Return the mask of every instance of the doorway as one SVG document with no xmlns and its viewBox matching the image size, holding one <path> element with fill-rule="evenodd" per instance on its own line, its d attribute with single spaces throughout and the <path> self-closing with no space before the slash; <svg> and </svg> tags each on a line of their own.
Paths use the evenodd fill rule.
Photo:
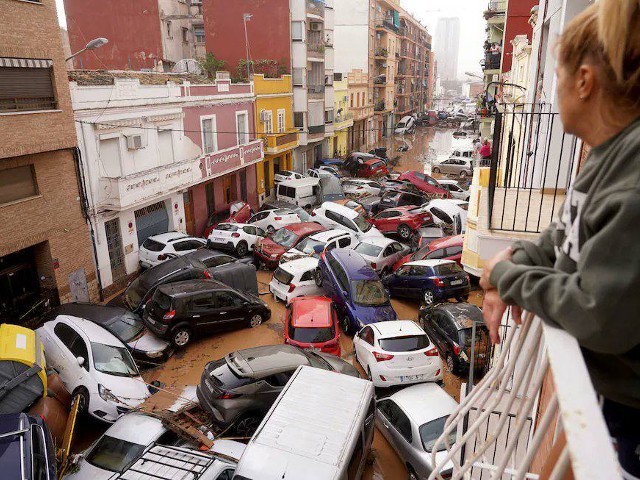
<svg viewBox="0 0 640 480">
<path fill-rule="evenodd" d="M 194 220 L 193 209 L 192 194 L 190 190 L 183 193 L 183 200 L 185 215 L 185 224 L 186 230 L 189 235 L 195 236 L 195 224 Z"/>
<path fill-rule="evenodd" d="M 265 196 L 266 198 L 270 197 L 271 193 L 271 181 L 269 173 L 270 173 L 269 162 L 265 160 L 264 162 L 263 160 L 263 172 L 264 184 Z"/>
<path fill-rule="evenodd" d="M 126 271 L 122 246 L 121 234 L 119 226 L 119 218 L 115 218 L 108 221 L 104 224 L 112 277 L 114 283 L 120 280 L 126 275 Z"/>
</svg>

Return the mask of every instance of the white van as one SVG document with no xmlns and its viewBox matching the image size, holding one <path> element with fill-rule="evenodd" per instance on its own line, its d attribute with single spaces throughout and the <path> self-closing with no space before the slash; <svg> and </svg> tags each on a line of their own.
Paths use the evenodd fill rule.
<svg viewBox="0 0 640 480">
<path fill-rule="evenodd" d="M 279 183 L 277 187 L 276 198 L 278 200 L 283 201 L 306 208 L 311 207 L 317 203 L 318 195 L 320 191 L 320 182 L 319 178 L 301 178 L 303 179 L 291 180 L 285 182 Z"/>
<path fill-rule="evenodd" d="M 411 133 L 415 127 L 415 118 L 412 116 L 404 116 L 398 123 L 395 128 L 394 133 L 402 135 L 406 133 Z"/>
<path fill-rule="evenodd" d="M 375 404 L 373 384 L 369 381 L 308 366 L 301 366 L 296 371 L 278 397 L 247 445 L 236 468 L 234 480 L 279 480 L 283 479 L 334 480 L 361 479 L 364 470 L 369 450 L 373 439 Z"/>
</svg>

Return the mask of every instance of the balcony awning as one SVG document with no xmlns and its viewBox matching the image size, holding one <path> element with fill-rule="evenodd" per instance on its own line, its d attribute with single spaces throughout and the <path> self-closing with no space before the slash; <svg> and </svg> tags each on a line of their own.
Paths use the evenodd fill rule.
<svg viewBox="0 0 640 480">
<path fill-rule="evenodd" d="M 0 67 L 35 68 L 51 68 L 53 63 L 52 60 L 46 59 L 36 59 L 16 58 L 0 57 Z"/>
</svg>

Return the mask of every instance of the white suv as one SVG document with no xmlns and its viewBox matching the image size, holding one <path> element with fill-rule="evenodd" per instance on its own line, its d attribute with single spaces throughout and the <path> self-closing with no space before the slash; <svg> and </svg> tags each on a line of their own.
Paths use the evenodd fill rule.
<svg viewBox="0 0 640 480">
<path fill-rule="evenodd" d="M 289 180 L 299 179 L 304 178 L 304 175 L 303 175 L 299 173 L 285 170 L 282 170 L 274 174 L 274 183 L 277 183 Z"/>
<path fill-rule="evenodd" d="M 354 234 L 359 241 L 361 241 L 366 238 L 379 237 L 383 236 L 381 232 L 365 219 L 365 217 L 348 207 L 331 202 L 324 202 L 321 206 L 313 210 L 311 220 L 323 226 L 328 229 L 333 229 L 338 228 Z"/>
<path fill-rule="evenodd" d="M 320 253 L 336 248 L 354 248 L 358 241 L 354 233 L 339 229 L 333 229 L 320 232 L 312 235 L 304 239 L 295 247 L 283 254 L 280 260 L 280 264 L 288 262 L 300 258 L 312 256 L 318 258 Z"/>
<path fill-rule="evenodd" d="M 307 296 L 324 295 L 322 288 L 318 287 L 315 281 L 315 273 L 318 267 L 318 258 L 306 257 L 294 260 L 278 266 L 274 272 L 272 279 L 269 285 L 269 289 L 275 299 L 280 300 L 288 304 L 294 297 Z"/>
<path fill-rule="evenodd" d="M 292 210 L 288 209 L 277 209 L 275 210 L 267 210 L 259 212 L 252 216 L 246 223 L 252 224 L 271 234 L 282 227 L 292 224 L 302 222 L 298 214 Z"/>
<path fill-rule="evenodd" d="M 266 237 L 266 232 L 262 229 L 252 224 L 230 223 L 222 223 L 212 230 L 207 242 L 208 247 L 211 248 L 234 251 L 240 257 L 244 257 L 253 249 L 258 239 Z"/>
<path fill-rule="evenodd" d="M 192 237 L 180 232 L 169 232 L 148 237 L 139 248 L 139 263 L 144 268 L 150 268 L 172 258 L 190 253 L 206 245 L 206 240 L 196 237 Z"/>
</svg>

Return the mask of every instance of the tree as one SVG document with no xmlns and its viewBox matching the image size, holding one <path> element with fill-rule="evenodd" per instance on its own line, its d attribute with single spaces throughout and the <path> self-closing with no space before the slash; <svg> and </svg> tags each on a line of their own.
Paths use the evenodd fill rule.
<svg viewBox="0 0 640 480">
<path fill-rule="evenodd" d="M 224 69 L 226 61 L 222 60 L 216 59 L 213 53 L 208 52 L 205 58 L 198 60 L 200 66 L 203 71 L 209 79 L 215 79 L 216 72 Z"/>
</svg>

